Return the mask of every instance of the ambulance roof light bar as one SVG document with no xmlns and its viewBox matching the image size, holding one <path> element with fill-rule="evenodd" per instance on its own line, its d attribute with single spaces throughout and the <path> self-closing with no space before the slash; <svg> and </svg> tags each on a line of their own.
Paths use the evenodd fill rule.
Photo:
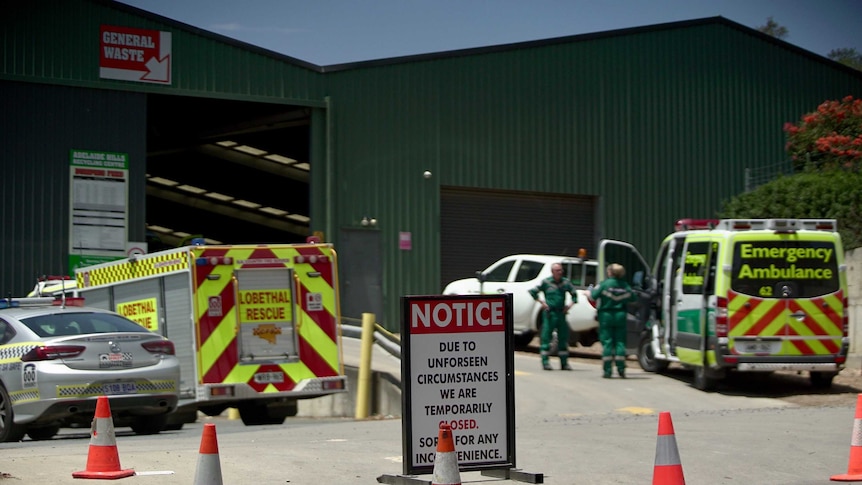
<svg viewBox="0 0 862 485">
<path fill-rule="evenodd" d="M 684 218 L 675 222 L 675 231 L 700 230 L 711 230 L 715 228 L 719 222 L 719 220 L 713 219 L 703 219 Z"/>
<path fill-rule="evenodd" d="M 727 219 L 721 220 L 717 226 L 719 229 L 736 231 L 751 230 L 770 230 L 778 233 L 793 234 L 800 230 L 810 230 L 837 231 L 837 222 L 833 219 L 807 219 L 785 218 L 771 218 L 769 219 Z"/>
</svg>

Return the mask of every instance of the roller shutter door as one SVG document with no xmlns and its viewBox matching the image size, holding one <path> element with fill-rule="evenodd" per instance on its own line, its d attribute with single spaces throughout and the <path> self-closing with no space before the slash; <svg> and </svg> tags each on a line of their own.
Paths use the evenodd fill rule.
<svg viewBox="0 0 862 485">
<path fill-rule="evenodd" d="M 595 254 L 596 241 L 597 197 L 510 191 L 501 191 L 442 187 L 441 192 L 440 226 L 441 230 L 441 289 L 450 281 L 474 276 L 476 272 L 504 256 L 523 253 L 577 256 L 579 248 L 586 248 L 590 256 Z"/>
</svg>

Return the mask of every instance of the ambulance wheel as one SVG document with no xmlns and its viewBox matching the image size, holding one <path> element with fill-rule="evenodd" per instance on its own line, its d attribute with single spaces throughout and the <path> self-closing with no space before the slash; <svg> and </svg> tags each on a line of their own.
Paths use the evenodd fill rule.
<svg viewBox="0 0 862 485">
<path fill-rule="evenodd" d="M 708 371 L 704 365 L 694 366 L 694 375 L 693 386 L 697 389 L 703 391 L 710 391 L 714 389 L 715 385 L 715 379 L 708 375 Z"/>
<path fill-rule="evenodd" d="M 6 388 L 0 383 L 0 442 L 16 442 L 22 439 L 26 431 L 26 427 L 19 424 L 14 424 L 14 414 L 12 408 L 12 402 Z"/>
<path fill-rule="evenodd" d="M 826 389 L 830 387 L 834 378 L 837 373 L 831 372 L 816 372 L 812 371 L 810 374 L 810 380 L 813 387 L 819 389 Z"/>
<path fill-rule="evenodd" d="M 642 369 L 648 372 L 660 373 L 667 369 L 669 362 L 657 359 L 653 350 L 651 337 L 645 335 L 641 340 L 638 346 L 637 355 L 638 362 Z"/>
</svg>

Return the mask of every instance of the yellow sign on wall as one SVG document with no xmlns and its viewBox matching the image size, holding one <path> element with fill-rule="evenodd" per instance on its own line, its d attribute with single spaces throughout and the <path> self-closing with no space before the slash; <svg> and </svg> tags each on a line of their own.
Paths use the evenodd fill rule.
<svg viewBox="0 0 862 485">
<path fill-rule="evenodd" d="M 159 323 L 156 297 L 146 299 L 120 303 L 116 304 L 116 311 L 120 314 L 149 330 L 158 333 Z"/>
</svg>

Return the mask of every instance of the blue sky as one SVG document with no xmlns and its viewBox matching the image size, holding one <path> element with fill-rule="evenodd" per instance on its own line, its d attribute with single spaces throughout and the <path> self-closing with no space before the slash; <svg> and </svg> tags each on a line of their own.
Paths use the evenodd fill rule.
<svg viewBox="0 0 862 485">
<path fill-rule="evenodd" d="M 318 65 L 326 65 L 478 47 L 604 31 L 716 16 L 721 16 L 746 26 L 756 28 L 765 24 L 769 16 L 789 30 L 786 41 L 825 57 L 834 48 L 854 48 L 862 54 L 862 0 L 492 0 L 244 0 L 121 0 L 127 4 L 204 29 Z"/>
</svg>

